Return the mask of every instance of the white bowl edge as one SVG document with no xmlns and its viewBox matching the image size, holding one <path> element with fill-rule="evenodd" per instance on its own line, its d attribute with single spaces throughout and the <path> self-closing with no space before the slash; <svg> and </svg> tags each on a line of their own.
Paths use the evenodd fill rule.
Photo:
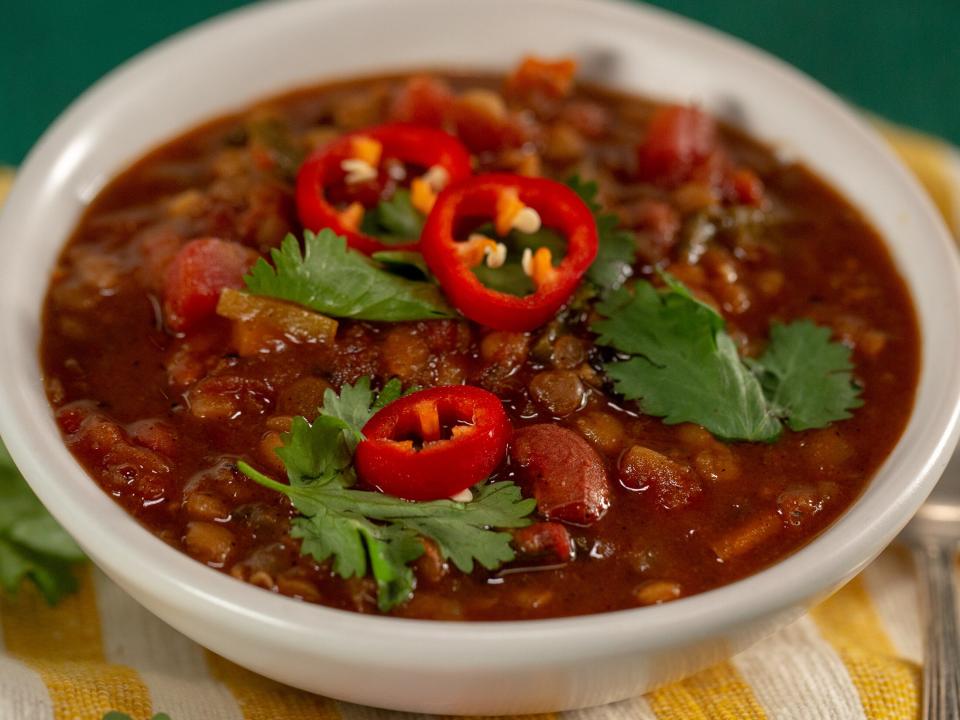
<svg viewBox="0 0 960 720">
<path fill-rule="evenodd" d="M 411 710 L 488 713 L 572 708 L 628 696 L 728 653 L 798 614 L 806 603 L 854 575 L 896 535 L 932 487 L 956 441 L 960 387 L 960 275 L 951 239 L 928 199 L 877 137 L 843 105 L 800 74 L 744 45 L 652 9 L 581 0 L 493 0 L 484 4 L 443 0 L 329 0 L 257 5 L 180 35 L 130 62 L 92 88 L 61 117 L 31 153 L 0 217 L 0 247 L 8 256 L 8 281 L 0 289 L 0 398 L 3 402 L 0 430 L 18 464 L 41 499 L 102 567 L 162 618 L 229 658 L 291 683 L 355 701 Z M 86 202 L 115 173 L 155 144 L 207 118 L 271 94 L 319 79 L 388 69 L 449 65 L 504 70 L 524 51 L 585 56 L 588 73 L 607 84 L 646 94 L 700 100 L 707 108 L 727 111 L 735 103 L 756 135 L 788 147 L 838 186 L 880 228 L 912 289 L 923 330 L 923 372 L 914 415 L 900 444 L 858 503 L 817 540 L 768 570 L 726 587 L 659 607 L 577 618 L 511 623 L 438 623 L 354 615 L 273 596 L 205 568 L 143 531 L 85 475 L 62 444 L 45 399 L 37 362 L 38 310 L 53 261 Z M 357 669 L 377 669 L 386 675 L 375 689 L 353 680 Z M 375 19 L 390 32 L 356 50 Z M 325 677 L 292 666 L 310 659 L 331 670 Z M 416 647 L 416 670 L 400 649 Z M 496 45 L 467 41 L 481 35 L 498 38 Z M 482 677 L 503 689 L 494 697 Z M 432 697 L 424 690 L 445 687 L 448 691 Z M 321 35 L 324 26 L 336 26 L 337 34 Z"/>
</svg>

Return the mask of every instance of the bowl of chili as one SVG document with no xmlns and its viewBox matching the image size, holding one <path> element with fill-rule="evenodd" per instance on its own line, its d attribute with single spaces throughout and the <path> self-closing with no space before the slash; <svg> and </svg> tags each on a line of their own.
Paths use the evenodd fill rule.
<svg viewBox="0 0 960 720">
<path fill-rule="evenodd" d="M 281 3 L 240 11 L 172 39 L 125 65 L 88 92 L 58 120 L 30 154 L 0 220 L 0 239 L 9 259 L 0 312 L 3 333 L 0 431 L 35 492 L 103 570 L 155 614 L 197 641 L 251 669 L 290 684 L 354 702 L 422 712 L 495 714 L 571 709 L 629 697 L 728 656 L 785 623 L 861 569 L 891 540 L 925 498 L 957 438 L 960 280 L 950 238 L 928 200 L 876 137 L 841 103 L 795 71 L 733 40 L 652 9 L 576 0 L 495 0 L 484 5 L 417 0 L 401 4 L 364 0 L 359 2 Z M 860 494 L 803 544 L 737 580 L 678 600 L 631 609 L 588 604 L 623 584 L 617 573 L 564 584 L 569 597 L 588 596 L 582 611 L 439 623 L 440 609 L 414 619 L 351 612 L 283 597 L 211 570 L 151 534 L 89 478 L 60 435 L 92 443 L 105 432 L 126 456 L 108 467 L 122 488 L 135 485 L 141 507 L 167 497 L 164 482 L 144 482 L 136 471 L 166 454 L 163 427 L 117 423 L 123 401 L 140 393 L 115 358 L 136 363 L 142 337 L 115 333 L 94 349 L 116 386 L 113 406 L 58 406 L 55 420 L 48 401 L 60 391 L 36 361 L 48 276 L 85 208 L 110 178 L 169 136 L 277 91 L 330 79 L 408 68 L 457 67 L 495 74 L 530 50 L 546 56 L 579 58 L 586 77 L 618 90 L 698 103 L 803 161 L 839 190 L 881 235 L 896 272 L 878 302 L 901 314 L 913 363 L 889 366 L 886 396 L 857 410 L 846 355 L 832 344 L 830 392 L 847 398 L 834 417 L 888 418 L 895 429 L 864 441 L 892 447 Z M 459 132 L 468 154 L 448 134 L 419 134 L 411 143 L 406 126 L 367 123 L 358 135 L 342 134 L 297 166 L 296 204 L 305 244 L 271 242 L 273 265 L 215 237 L 196 237 L 179 247 L 159 280 L 166 286 L 158 333 L 188 333 L 215 314 L 259 331 L 282 316 L 288 333 L 328 343 L 346 323 L 369 321 L 372 301 L 336 319 L 305 314 L 277 278 L 306 264 L 310 253 L 344 258 L 339 277 L 367 278 L 371 266 L 359 256 L 410 251 L 412 244 L 380 245 L 381 235 L 362 225 L 370 203 L 337 196 L 341 174 L 363 180 L 386 159 L 400 160 L 422 182 L 408 187 L 429 212 L 417 247 L 440 289 L 411 288 L 396 278 L 369 284 L 370 293 L 388 287 L 405 302 L 391 308 L 392 322 L 441 322 L 457 313 L 482 326 L 492 368 L 510 364 L 505 333 L 526 333 L 550 320 L 596 263 L 604 224 L 581 194 L 559 182 L 498 175 L 469 165 L 489 151 L 486 132 Z M 712 438 L 762 443 L 818 425 L 782 384 L 789 370 L 776 354 L 759 356 L 756 386 L 738 374 L 760 411 L 745 419 L 709 418 L 684 432 L 689 443 L 704 443 L 696 473 L 662 452 L 635 445 L 617 456 L 618 487 L 604 481 L 596 409 L 551 390 L 571 372 L 557 365 L 530 387 L 536 422 L 490 398 L 488 390 L 432 380 L 433 389 L 381 387 L 393 402 L 370 397 L 359 419 L 342 414 L 283 426 L 292 438 L 323 432 L 355 451 L 355 471 L 366 490 L 337 486 L 296 499 L 300 479 L 318 477 L 315 464 L 341 461 L 284 446 L 289 486 L 265 464 L 238 458 L 226 471 L 259 483 L 258 492 L 287 492 L 307 520 L 341 507 L 368 549 L 383 599 L 407 597 L 394 553 L 411 552 L 409 528 L 430 526 L 418 503 L 444 514 L 496 493 L 511 511 L 473 527 L 482 534 L 493 523 L 524 538 L 532 506 L 500 481 L 477 485 L 506 459 L 533 494 L 548 531 L 533 539 L 562 561 L 575 551 L 603 556 L 604 544 L 575 548 L 576 530 L 618 516 L 612 495 L 648 492 L 651 474 L 669 478 L 650 493 L 663 508 L 688 504 L 726 452 Z M 625 294 L 612 288 L 586 320 L 610 349 L 602 364 L 624 389 L 645 376 L 645 413 L 670 418 L 654 401 L 670 359 L 635 349 L 634 328 L 656 329 L 662 313 L 708 331 L 716 346 L 736 355 L 735 336 L 714 307 L 691 294 L 696 272 L 681 277 L 668 273 Z M 718 172 L 717 193 L 747 207 L 760 197 L 755 178 L 709 163 L 711 125 L 675 104 L 643 123 L 652 142 L 640 143 L 631 171 L 677 189 L 692 172 Z M 533 287 L 523 298 L 477 281 L 476 269 L 497 264 L 498 242 L 516 228 L 538 230 L 540 222 L 563 237 L 563 258 L 543 244 L 519 262 Z M 219 378 L 219 397 L 242 396 L 246 414 L 268 393 L 252 377 Z M 770 525 L 766 514 L 751 525 L 712 544 L 715 560 L 734 562 L 739 547 Z M 814 324 L 771 326 L 770 337 L 821 349 L 829 340 Z M 186 537 L 205 549 L 223 537 L 214 522 L 195 522 Z M 566 467 L 579 479 L 573 496 L 539 484 Z M 767 473 L 798 473 L 784 452 L 769 451 L 761 465 Z M 223 408 L 189 390 L 188 412 L 213 417 Z M 804 518 L 810 499 L 785 486 L 783 505 Z M 819 461 L 845 452 L 827 432 L 816 443 Z M 324 408 L 365 387 L 354 375 Z M 309 297 L 308 308 L 332 302 L 335 285 Z M 853 266 L 846 277 L 851 293 L 868 293 Z M 362 503 L 379 523 L 367 526 L 352 514 Z M 785 410 L 779 417 L 763 399 L 764 386 Z M 710 517 L 692 517 L 694 533 L 712 528 Z M 249 333 L 231 337 L 240 357 Z M 395 537 L 381 529 L 404 514 Z M 398 511 L 387 496 L 412 499 Z M 701 372 L 695 362 L 686 375 L 692 385 Z M 465 239 L 460 225 L 479 216 Z M 862 353 L 874 336 L 851 343 Z M 824 190 L 817 202 L 839 202 Z"/>
</svg>

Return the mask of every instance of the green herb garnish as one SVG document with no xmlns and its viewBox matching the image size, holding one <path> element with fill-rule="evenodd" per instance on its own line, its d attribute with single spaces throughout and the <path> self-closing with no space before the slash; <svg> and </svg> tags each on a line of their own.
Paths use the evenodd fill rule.
<svg viewBox="0 0 960 720">
<path fill-rule="evenodd" d="M 514 559 L 510 533 L 491 530 L 526 526 L 536 501 L 522 498 L 520 489 L 512 482 L 498 482 L 478 487 L 476 496 L 469 504 L 449 500 L 411 502 L 377 492 L 351 489 L 355 481 L 351 455 L 361 437 L 360 430 L 373 413 L 401 396 L 400 382 L 393 380 L 375 397 L 367 377 L 352 385 L 345 385 L 339 395 L 328 389 L 320 415 L 312 425 L 301 417 L 295 418 L 290 432 L 282 436 L 283 446 L 276 450 L 287 470 L 289 486 L 275 481 L 245 463 L 237 463 L 240 470 L 256 482 L 286 495 L 302 515 L 293 520 L 291 535 L 302 540 L 301 551 L 321 563 L 331 559 L 333 572 L 345 578 L 372 574 L 378 585 L 378 607 L 384 612 L 406 601 L 414 589 L 414 576 L 410 564 L 424 552 L 421 536 L 435 541 L 443 558 L 449 560 L 461 571 L 471 573 L 475 562 L 491 570 Z"/>
<path fill-rule="evenodd" d="M 414 251 L 394 250 L 376 251 L 370 256 L 373 260 L 383 265 L 387 271 L 415 280 L 432 280 L 432 275 L 421 253 Z"/>
<path fill-rule="evenodd" d="M 829 340 L 829 331 L 806 321 L 772 327 L 768 349 L 761 359 L 745 362 L 725 329 L 725 321 L 716 311 L 694 298 L 682 284 L 665 274 L 666 288 L 659 292 L 648 281 L 637 282 L 632 294 L 624 288 L 615 291 L 595 308 L 604 318 L 593 323 L 592 329 L 600 335 L 597 342 L 631 356 L 603 366 L 619 393 L 628 399 L 637 400 L 643 412 L 662 418 L 669 424 L 693 421 L 723 439 L 773 442 L 780 436 L 784 422 L 794 430 L 820 427 L 849 416 L 848 410 L 860 405 L 858 388 L 853 384 L 849 349 Z"/>
<path fill-rule="evenodd" d="M 619 228 L 619 219 L 614 213 L 604 213 L 596 198 L 599 186 L 593 181 L 584 182 L 577 176 L 573 176 L 565 182 L 584 202 L 593 212 L 597 226 L 599 245 L 597 255 L 587 272 L 587 278 L 603 290 L 616 290 L 633 274 L 632 268 L 636 260 L 636 246 L 634 236 L 630 231 Z"/>
<path fill-rule="evenodd" d="M 825 427 L 831 422 L 851 417 L 850 410 L 862 406 L 858 388 L 852 382 L 852 366 L 849 347 L 830 340 L 830 330 L 803 319 L 788 325 L 774 323 L 770 330 L 770 342 L 764 354 L 756 361 L 751 363 L 759 377 L 768 401 L 778 416 L 783 417 L 790 428 L 795 431 Z"/>
<path fill-rule="evenodd" d="M 409 189 L 399 188 L 390 198 L 380 201 L 376 207 L 367 210 L 364 214 L 360 229 L 366 234 L 375 236 L 385 244 L 400 244 L 414 242 L 419 239 L 425 222 L 425 217 L 413 206 Z"/>
<path fill-rule="evenodd" d="M 49 604 L 54 605 L 65 595 L 76 590 L 77 582 L 70 567 L 86 558 L 74 541 L 57 523 L 32 492 L 13 463 L 5 447 L 0 443 L 0 588 L 9 594 L 15 594 L 24 580 L 28 579 L 34 583 Z"/>
<path fill-rule="evenodd" d="M 361 254 L 348 248 L 345 240 L 328 228 L 316 234 L 305 231 L 303 252 L 294 235 L 288 235 L 279 248 L 271 251 L 273 267 L 262 257 L 244 278 L 247 290 L 251 293 L 290 301 L 331 316 L 376 321 L 398 321 L 452 317 L 454 313 L 434 284 L 411 280 L 386 272 Z"/>
<path fill-rule="evenodd" d="M 133 720 L 130 715 L 117 711 L 110 711 L 105 713 L 102 720 Z M 150 720 L 171 720 L 170 716 L 166 713 L 160 713 L 154 714 Z"/>
</svg>

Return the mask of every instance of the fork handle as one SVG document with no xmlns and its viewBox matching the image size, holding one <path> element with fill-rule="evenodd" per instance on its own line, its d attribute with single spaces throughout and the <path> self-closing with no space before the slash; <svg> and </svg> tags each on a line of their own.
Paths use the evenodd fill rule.
<svg viewBox="0 0 960 720">
<path fill-rule="evenodd" d="M 921 601 L 923 605 L 925 629 L 924 686 L 924 710 L 923 717 L 927 720 L 960 720 L 960 637 L 957 619 L 957 594 L 954 582 L 954 568 L 956 549 L 954 544 L 932 541 L 915 547 L 914 555 L 921 582 Z"/>
</svg>

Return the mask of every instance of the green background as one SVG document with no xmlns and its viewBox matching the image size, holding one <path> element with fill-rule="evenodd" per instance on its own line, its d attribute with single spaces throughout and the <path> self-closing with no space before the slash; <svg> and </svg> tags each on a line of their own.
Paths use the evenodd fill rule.
<svg viewBox="0 0 960 720">
<path fill-rule="evenodd" d="M 930 131 L 960 144 L 960 0 L 657 0 L 653 3 L 702 21 L 752 42 L 796 65 L 853 102 L 893 120 Z M 0 0 L 0 163 L 18 163 L 45 128 L 68 103 L 95 80 L 133 54 L 176 31 L 212 15 L 246 3 L 241 0 Z"/>
</svg>

